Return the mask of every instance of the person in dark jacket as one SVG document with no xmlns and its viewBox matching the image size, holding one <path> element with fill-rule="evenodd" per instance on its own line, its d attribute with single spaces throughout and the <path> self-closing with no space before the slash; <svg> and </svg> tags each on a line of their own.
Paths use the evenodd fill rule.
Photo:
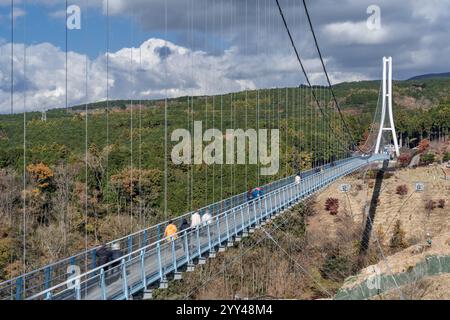
<svg viewBox="0 0 450 320">
<path fill-rule="evenodd" d="M 247 201 L 249 201 L 249 202 L 253 200 L 253 191 L 252 187 L 250 187 L 247 193 Z"/>
<path fill-rule="evenodd" d="M 188 232 L 190 228 L 190 224 L 188 222 L 186 218 L 183 218 L 182 222 L 179 228 L 179 231 L 181 236 L 184 237 L 187 232 Z M 187 238 L 188 246 L 190 246 L 190 237 Z M 184 241 L 183 242 L 184 244 Z"/>
<path fill-rule="evenodd" d="M 117 260 L 120 259 L 123 255 L 123 254 L 120 248 L 120 244 L 118 243 L 113 243 L 111 247 L 111 261 L 115 261 L 110 264 L 110 274 L 107 279 L 109 282 L 113 282 L 117 280 L 118 278 L 123 276 L 122 275 L 121 268 L 120 269 L 121 260 Z"/>
<path fill-rule="evenodd" d="M 112 254 L 111 250 L 107 247 L 105 243 L 103 243 L 96 251 L 96 258 L 97 260 L 96 265 L 99 267 L 104 265 L 110 262 L 111 260 L 111 254 Z M 107 265 L 103 268 L 105 272 L 109 269 L 110 265 Z"/>
<path fill-rule="evenodd" d="M 111 261 L 117 260 L 118 259 L 123 256 L 122 252 L 120 249 L 120 245 L 119 243 L 115 243 L 112 245 L 111 256 Z M 111 264 L 111 268 L 118 267 L 116 266 L 120 265 L 121 261 L 119 260 L 120 261 L 116 261 Z"/>
<path fill-rule="evenodd" d="M 190 224 L 188 222 L 186 218 L 183 218 L 181 225 L 180 224 L 179 230 L 180 232 L 184 231 L 189 228 L 190 228 Z"/>
</svg>

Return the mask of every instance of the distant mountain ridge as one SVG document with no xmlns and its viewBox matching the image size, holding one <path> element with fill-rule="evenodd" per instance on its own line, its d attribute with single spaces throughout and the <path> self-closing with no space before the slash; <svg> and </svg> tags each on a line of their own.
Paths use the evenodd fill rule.
<svg viewBox="0 0 450 320">
<path fill-rule="evenodd" d="M 450 76 L 450 72 L 446 72 L 448 73 L 434 73 L 421 75 L 413 77 L 407 80 L 420 80 L 434 78 L 449 78 Z"/>
</svg>

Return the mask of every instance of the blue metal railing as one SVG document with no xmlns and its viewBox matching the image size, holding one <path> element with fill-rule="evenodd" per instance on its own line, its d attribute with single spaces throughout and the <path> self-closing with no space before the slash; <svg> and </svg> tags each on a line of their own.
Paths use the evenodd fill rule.
<svg viewBox="0 0 450 320">
<path fill-rule="evenodd" d="M 305 198 L 325 187 L 334 181 L 372 162 L 386 159 L 385 155 L 375 155 L 370 158 L 353 158 L 330 167 L 325 170 L 313 173 L 303 178 L 300 184 L 291 182 L 269 192 L 257 199 L 249 202 L 245 201 L 237 206 L 225 210 L 213 217 L 213 222 L 190 231 L 178 234 L 176 238 L 169 241 L 162 239 L 149 243 L 126 254 L 117 260 L 65 280 L 58 284 L 28 297 L 30 299 L 127 299 L 132 294 L 158 281 L 164 281 L 167 275 L 177 271 L 186 264 L 208 252 L 214 251 L 216 247 L 225 243 L 249 228 L 260 224 L 263 220 Z"/>
</svg>

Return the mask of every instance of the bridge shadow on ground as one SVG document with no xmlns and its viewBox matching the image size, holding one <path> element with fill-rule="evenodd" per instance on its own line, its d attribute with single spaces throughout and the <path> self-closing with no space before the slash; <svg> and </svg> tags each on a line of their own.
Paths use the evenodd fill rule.
<svg viewBox="0 0 450 320">
<path fill-rule="evenodd" d="M 380 194 L 385 171 L 388 168 L 389 160 L 385 160 L 383 163 L 382 168 L 377 172 L 376 179 L 372 196 L 370 203 L 369 212 L 366 221 L 360 245 L 360 249 L 359 253 L 360 257 L 363 257 L 367 251 L 369 247 L 370 240 L 373 224 L 375 218 L 377 205 Z"/>
</svg>

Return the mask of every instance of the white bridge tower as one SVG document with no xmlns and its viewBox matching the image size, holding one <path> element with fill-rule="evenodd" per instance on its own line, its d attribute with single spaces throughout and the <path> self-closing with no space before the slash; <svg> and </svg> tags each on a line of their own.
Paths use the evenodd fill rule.
<svg viewBox="0 0 450 320">
<path fill-rule="evenodd" d="M 383 68 L 382 101 L 382 106 L 380 127 L 376 143 L 375 153 L 380 153 L 380 147 L 382 136 L 384 131 L 391 131 L 396 155 L 398 157 L 400 154 L 396 132 L 394 124 L 393 112 L 392 105 L 392 57 L 387 58 L 383 56 Z M 389 127 L 385 127 L 386 110 L 389 114 L 390 125 Z"/>
</svg>

